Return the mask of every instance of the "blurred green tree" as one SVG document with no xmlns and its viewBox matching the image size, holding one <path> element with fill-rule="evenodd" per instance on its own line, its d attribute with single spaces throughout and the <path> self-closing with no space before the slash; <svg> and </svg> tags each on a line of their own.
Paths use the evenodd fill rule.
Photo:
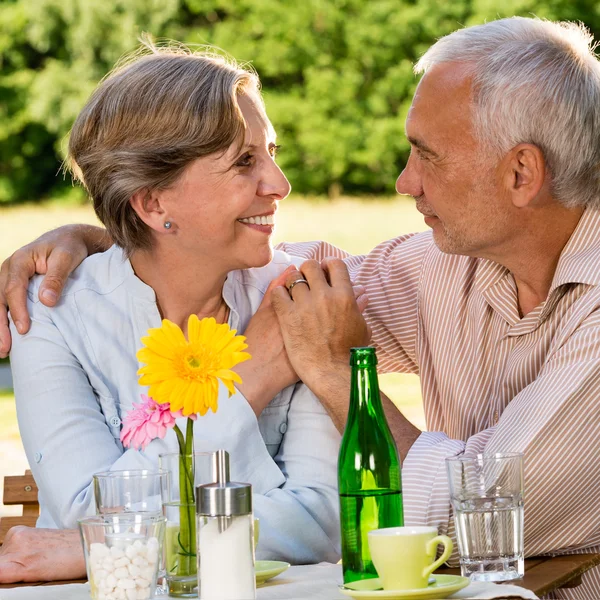
<svg viewBox="0 0 600 600">
<path fill-rule="evenodd" d="M 268 110 L 284 149 L 279 160 L 297 192 L 323 194 L 392 192 L 396 175 L 406 159 L 409 149 L 404 137 L 404 121 L 416 83 L 411 65 L 434 40 L 462 26 L 514 14 L 583 21 L 595 32 L 600 30 L 600 4 L 590 0 L 459 0 L 448 2 L 429 0 L 1 0 L 0 15 L 0 202 L 40 198 L 57 193 L 71 184 L 59 174 L 65 137 L 76 115 L 94 87 L 123 53 L 134 50 L 141 32 L 149 32 L 156 38 L 172 38 L 188 43 L 216 45 L 242 61 L 250 62 L 261 75 Z"/>
</svg>

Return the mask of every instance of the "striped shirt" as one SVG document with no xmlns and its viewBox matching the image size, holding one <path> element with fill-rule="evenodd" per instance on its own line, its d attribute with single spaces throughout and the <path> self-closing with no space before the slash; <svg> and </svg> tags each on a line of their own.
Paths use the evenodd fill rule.
<svg viewBox="0 0 600 600">
<path fill-rule="evenodd" d="M 515 279 L 507 269 L 492 261 L 442 253 L 435 245 L 430 232 L 403 236 L 380 244 L 367 256 L 353 257 L 322 241 L 282 245 L 289 254 L 319 260 L 327 256 L 345 257 L 354 281 L 366 286 L 369 303 L 365 316 L 371 326 L 381 371 L 419 374 L 427 426 L 410 450 L 402 466 L 406 524 L 437 525 L 442 532 L 454 534 L 444 458 L 462 455 L 515 451 L 525 453 L 525 555 L 600 552 L 600 211 L 587 209 L 561 254 L 547 299 L 526 316 L 520 317 Z M 600 599 L 600 567 L 584 575 L 584 584 L 572 589 L 558 591 L 548 598 Z"/>
</svg>

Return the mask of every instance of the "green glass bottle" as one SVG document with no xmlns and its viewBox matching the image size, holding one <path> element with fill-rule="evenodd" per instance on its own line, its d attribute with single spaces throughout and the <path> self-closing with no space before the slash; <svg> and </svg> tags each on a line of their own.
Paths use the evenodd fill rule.
<svg viewBox="0 0 600 600">
<path fill-rule="evenodd" d="M 399 457 L 396 445 L 389 428 L 381 402 L 376 368 L 377 359 L 374 347 L 351 348 L 350 364 L 352 369 L 349 412 L 346 426 L 341 443 L 338 464 L 338 484 L 339 488 L 343 575 L 344 583 L 377 577 L 377 573 L 371 559 L 368 544 L 368 532 L 376 529 L 403 525 L 403 511 Z"/>
</svg>

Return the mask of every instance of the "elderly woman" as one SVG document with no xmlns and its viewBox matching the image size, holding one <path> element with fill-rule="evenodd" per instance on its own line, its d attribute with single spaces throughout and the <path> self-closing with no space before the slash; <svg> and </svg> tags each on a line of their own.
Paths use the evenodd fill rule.
<svg viewBox="0 0 600 600">
<path fill-rule="evenodd" d="M 336 459 L 340 436 L 321 404 L 304 385 L 297 383 L 282 346 L 279 361 L 260 361 L 263 346 L 272 354 L 274 339 L 253 340 L 253 322 L 270 318 L 268 283 L 284 273 L 294 260 L 270 247 L 279 202 L 290 193 L 289 183 L 275 162 L 275 133 L 265 113 L 256 76 L 220 57 L 166 48 L 156 49 L 119 66 L 101 83 L 76 120 L 69 140 L 69 160 L 75 175 L 89 191 L 97 214 L 115 243 L 108 251 L 88 258 L 73 275 L 58 306 L 50 311 L 38 301 L 39 278 L 29 288 L 32 329 L 26 336 L 14 335 L 11 359 L 20 428 L 27 456 L 40 490 L 40 528 L 73 528 L 79 518 L 94 511 L 92 476 L 99 471 L 157 467 L 158 454 L 178 449 L 172 430 L 165 439 L 152 441 L 144 452 L 124 449 L 120 441 L 122 420 L 144 390 L 138 386 L 136 352 L 145 333 L 166 318 L 185 329 L 188 316 L 211 317 L 247 334 L 252 360 L 235 367 L 244 382 L 230 399 L 221 384 L 219 410 L 195 421 L 196 449 L 226 448 L 231 455 L 232 479 L 253 484 L 255 514 L 262 520 L 258 557 L 283 559 L 298 563 L 339 559 L 338 499 L 336 489 Z"/>
</svg>

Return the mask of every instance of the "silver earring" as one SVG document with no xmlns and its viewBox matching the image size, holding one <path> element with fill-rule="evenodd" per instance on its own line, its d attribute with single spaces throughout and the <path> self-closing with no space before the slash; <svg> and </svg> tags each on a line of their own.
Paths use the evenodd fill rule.
<svg viewBox="0 0 600 600">
<path fill-rule="evenodd" d="M 170 221 L 166 221 L 164 224 L 164 228 L 166 229 L 170 229 L 172 227 L 172 223 Z"/>
</svg>

